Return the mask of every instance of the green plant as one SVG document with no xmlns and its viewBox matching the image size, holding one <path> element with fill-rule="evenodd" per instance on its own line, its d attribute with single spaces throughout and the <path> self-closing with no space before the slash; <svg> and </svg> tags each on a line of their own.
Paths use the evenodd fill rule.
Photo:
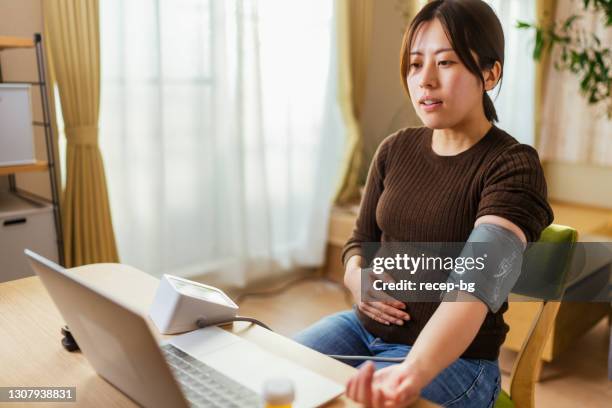
<svg viewBox="0 0 612 408">
<path fill-rule="evenodd" d="M 535 42 L 533 52 L 533 59 L 540 61 L 544 52 L 551 51 L 556 47 L 560 47 L 560 52 L 553 62 L 556 69 L 562 71 L 568 71 L 579 77 L 581 91 L 590 105 L 604 104 L 608 118 L 612 119 L 612 54 L 610 48 L 603 44 L 595 33 L 586 31 L 578 22 L 584 17 L 579 14 L 573 14 L 561 22 L 554 21 L 547 27 L 521 21 L 517 21 L 517 28 L 535 30 Z M 582 0 L 584 10 L 586 11 L 590 9 L 603 14 L 603 22 L 606 28 L 612 26 L 612 0 Z"/>
</svg>

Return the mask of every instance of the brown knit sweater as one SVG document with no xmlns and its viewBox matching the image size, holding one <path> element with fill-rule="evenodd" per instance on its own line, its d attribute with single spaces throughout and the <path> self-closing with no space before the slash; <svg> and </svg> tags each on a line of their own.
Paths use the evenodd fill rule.
<svg viewBox="0 0 612 408">
<path fill-rule="evenodd" d="M 496 215 L 507 219 L 521 228 L 530 242 L 537 241 L 542 230 L 552 222 L 553 214 L 547 200 L 547 190 L 542 168 L 536 150 L 519 142 L 507 133 L 493 126 L 486 135 L 466 151 L 454 156 L 439 156 L 431 148 L 433 131 L 427 127 L 403 129 L 388 137 L 381 143 L 372 162 L 360 210 L 352 236 L 344 247 L 342 257 L 344 264 L 352 255 L 361 254 L 360 243 L 365 242 L 466 242 L 477 218 L 486 215 Z M 386 342 L 412 345 L 440 303 L 408 302 L 406 310 L 412 318 L 402 326 L 381 324 L 358 311 L 359 317 L 366 329 Z M 495 360 L 508 330 L 503 318 L 507 303 L 496 313 L 488 313 L 476 337 L 461 357 Z"/>
</svg>

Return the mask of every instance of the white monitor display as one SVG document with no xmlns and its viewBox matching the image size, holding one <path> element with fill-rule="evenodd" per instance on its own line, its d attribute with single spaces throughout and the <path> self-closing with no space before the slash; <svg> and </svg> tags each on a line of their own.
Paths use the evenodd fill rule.
<svg viewBox="0 0 612 408">
<path fill-rule="evenodd" d="M 170 278 L 171 282 L 178 291 L 185 295 L 209 301 L 212 301 L 220 304 L 227 305 L 229 304 L 224 295 L 219 291 L 211 288 L 198 285 L 193 283 L 187 282 L 180 280 Z"/>
</svg>

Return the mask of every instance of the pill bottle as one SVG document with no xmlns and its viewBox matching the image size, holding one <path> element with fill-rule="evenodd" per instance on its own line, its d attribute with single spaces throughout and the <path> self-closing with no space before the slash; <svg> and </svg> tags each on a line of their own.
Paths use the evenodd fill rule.
<svg viewBox="0 0 612 408">
<path fill-rule="evenodd" d="M 270 378 L 264 382 L 262 395 L 264 399 L 266 408 L 291 408 L 295 395 L 293 383 L 289 378 Z"/>
</svg>

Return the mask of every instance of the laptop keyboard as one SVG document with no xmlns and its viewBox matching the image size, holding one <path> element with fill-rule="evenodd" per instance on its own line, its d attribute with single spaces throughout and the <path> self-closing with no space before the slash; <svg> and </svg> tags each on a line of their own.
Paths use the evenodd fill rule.
<svg viewBox="0 0 612 408">
<path fill-rule="evenodd" d="M 263 407 L 263 400 L 258 394 L 188 354 L 170 344 L 165 344 L 160 347 L 167 361 L 181 386 L 185 396 L 193 407 L 217 407 L 228 408 Z"/>
</svg>

